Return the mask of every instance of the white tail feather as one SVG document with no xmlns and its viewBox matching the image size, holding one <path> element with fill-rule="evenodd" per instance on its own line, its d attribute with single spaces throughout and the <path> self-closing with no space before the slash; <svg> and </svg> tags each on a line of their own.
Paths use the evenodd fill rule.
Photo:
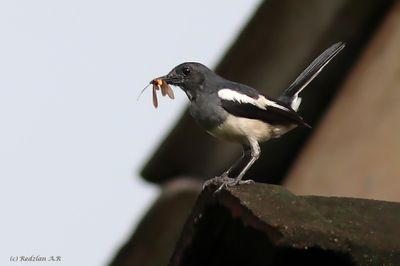
<svg viewBox="0 0 400 266">
<path fill-rule="evenodd" d="M 297 112 L 301 103 L 302 99 L 303 98 L 301 98 L 296 95 L 295 98 L 294 97 L 291 103 L 291 108 Z"/>
</svg>

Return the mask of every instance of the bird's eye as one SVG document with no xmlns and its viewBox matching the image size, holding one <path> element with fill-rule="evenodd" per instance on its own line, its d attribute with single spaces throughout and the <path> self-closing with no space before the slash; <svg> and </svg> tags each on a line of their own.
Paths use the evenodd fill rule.
<svg viewBox="0 0 400 266">
<path fill-rule="evenodd" d="M 182 73 L 186 76 L 190 74 L 191 70 L 189 67 L 185 67 L 182 69 Z"/>
</svg>

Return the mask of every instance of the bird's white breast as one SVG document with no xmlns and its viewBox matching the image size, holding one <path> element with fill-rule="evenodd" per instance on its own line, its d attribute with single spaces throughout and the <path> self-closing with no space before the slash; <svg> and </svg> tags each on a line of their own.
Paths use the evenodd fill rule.
<svg viewBox="0 0 400 266">
<path fill-rule="evenodd" d="M 276 138 L 280 136 L 288 131 L 293 128 L 282 126 L 277 126 L 271 125 L 259 120 L 233 116 L 234 115 L 229 115 L 224 122 L 214 129 L 207 131 L 213 136 L 231 141 L 237 141 L 243 143 L 247 143 L 250 138 L 259 142 L 263 142 L 268 140 L 271 138 Z"/>
</svg>

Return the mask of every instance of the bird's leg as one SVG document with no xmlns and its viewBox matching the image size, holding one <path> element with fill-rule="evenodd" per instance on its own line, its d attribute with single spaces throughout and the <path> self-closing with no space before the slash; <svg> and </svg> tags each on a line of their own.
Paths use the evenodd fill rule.
<svg viewBox="0 0 400 266">
<path fill-rule="evenodd" d="M 249 162 L 247 164 L 242 170 L 238 176 L 234 179 L 234 185 L 241 182 L 248 183 L 254 182 L 253 180 L 241 181 L 241 180 L 246 173 L 254 163 L 259 157 L 261 152 L 260 147 L 257 141 L 252 139 L 250 139 L 249 142 L 251 150 L 251 158 Z"/>
<path fill-rule="evenodd" d="M 229 177 L 230 172 L 235 169 L 241 164 L 243 160 L 246 156 L 250 155 L 251 151 L 250 147 L 246 145 L 247 146 L 243 146 L 242 156 L 228 169 L 219 177 Z"/>
<path fill-rule="evenodd" d="M 258 142 L 255 140 L 251 139 L 249 140 L 250 148 L 250 153 L 251 157 L 250 159 L 245 166 L 241 171 L 237 177 L 233 179 L 231 178 L 226 179 L 228 180 L 223 180 L 223 184 L 218 188 L 216 192 L 220 191 L 225 185 L 225 187 L 230 186 L 234 186 L 238 184 L 245 184 L 254 183 L 254 181 L 253 180 L 249 180 L 243 181 L 242 180 L 243 177 L 250 168 L 259 157 L 260 155 L 260 148 Z"/>
<path fill-rule="evenodd" d="M 218 183 L 216 184 L 223 183 L 232 182 L 233 180 L 234 179 L 229 177 L 230 172 L 234 170 L 239 166 L 240 166 L 244 159 L 246 157 L 250 155 L 251 151 L 250 147 L 246 145 L 247 146 L 243 146 L 243 152 L 241 157 L 229 168 L 225 171 L 219 176 L 217 176 L 211 179 L 206 181 L 203 186 L 203 189 L 207 186 L 213 183 Z"/>
</svg>

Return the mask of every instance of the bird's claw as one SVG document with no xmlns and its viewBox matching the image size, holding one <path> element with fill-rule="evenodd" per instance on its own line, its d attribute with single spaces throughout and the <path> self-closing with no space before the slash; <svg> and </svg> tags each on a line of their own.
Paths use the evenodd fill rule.
<svg viewBox="0 0 400 266">
<path fill-rule="evenodd" d="M 255 184 L 255 181 L 251 179 L 247 179 L 249 180 L 241 180 L 237 183 L 240 185 L 245 184 Z"/>
<path fill-rule="evenodd" d="M 224 188 L 228 189 L 226 188 L 232 187 L 238 185 L 248 184 L 252 184 L 256 183 L 252 180 L 251 179 L 247 180 L 238 180 L 233 178 L 229 178 L 229 180 L 227 180 L 221 184 L 221 186 L 215 191 L 216 193 L 221 191 L 223 187 Z"/>
<path fill-rule="evenodd" d="M 215 191 L 216 193 L 221 191 L 223 187 L 224 188 L 227 188 L 235 186 L 239 184 L 239 185 L 246 184 L 252 184 L 256 183 L 252 180 L 242 180 L 235 178 L 231 178 L 226 175 L 220 175 L 222 176 L 218 176 L 206 181 L 203 186 L 203 189 L 208 186 L 212 184 L 217 184 L 217 185 L 221 184 L 217 190 Z"/>
<path fill-rule="evenodd" d="M 220 175 L 222 176 L 217 176 L 206 181 L 205 182 L 203 186 L 203 190 L 204 189 L 208 186 L 212 184 L 218 184 L 216 185 L 223 183 L 225 183 L 229 181 L 229 179 L 233 179 L 231 178 L 230 178 L 226 175 Z"/>
</svg>

